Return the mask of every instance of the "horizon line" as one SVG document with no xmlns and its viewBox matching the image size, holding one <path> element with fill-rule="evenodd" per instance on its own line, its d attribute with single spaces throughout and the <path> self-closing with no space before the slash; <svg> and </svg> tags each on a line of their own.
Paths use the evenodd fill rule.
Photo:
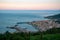
<svg viewBox="0 0 60 40">
<path fill-rule="evenodd" d="M 60 10 L 60 9 L 43 9 L 44 10 Z M 14 9 L 0 9 L 1 10 L 16 10 Z M 21 9 L 16 9 L 19 10 Z M 33 10 L 35 9 L 30 9 Z M 24 8 L 24 10 L 25 10 L 25 9 Z M 38 10 L 39 10 L 39 9 L 38 8 Z M 42 10 L 42 9 L 41 9 L 41 10 Z"/>
</svg>

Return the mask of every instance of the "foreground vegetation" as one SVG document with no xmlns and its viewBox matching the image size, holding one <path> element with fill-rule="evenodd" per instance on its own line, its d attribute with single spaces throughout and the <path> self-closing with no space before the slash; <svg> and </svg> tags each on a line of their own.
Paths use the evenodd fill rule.
<svg viewBox="0 0 60 40">
<path fill-rule="evenodd" d="M 7 31 L 8 32 L 3 33 L 5 34 L 0 34 L 0 40 L 41 40 L 41 32 L 33 33 L 28 33 L 30 34 L 25 33 L 21 32 L 23 33 L 11 33 Z M 60 28 L 56 29 L 55 28 L 48 30 L 45 32 L 43 32 L 43 33 L 42 37 L 43 36 L 42 40 L 60 40 L 60 31 L 59 33 L 60 29 Z"/>
</svg>

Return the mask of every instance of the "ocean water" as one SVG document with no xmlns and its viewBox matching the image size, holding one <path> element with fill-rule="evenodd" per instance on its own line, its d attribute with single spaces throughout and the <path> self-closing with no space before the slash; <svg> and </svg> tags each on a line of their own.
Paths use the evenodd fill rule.
<svg viewBox="0 0 60 40">
<path fill-rule="evenodd" d="M 49 10 L 51 11 L 45 11 L 41 10 L 43 11 L 39 10 L 34 10 L 36 11 L 31 10 L 27 11 L 29 10 L 23 11 L 25 10 L 20 11 L 22 10 L 12 10 L 14 11 L 8 10 L 0 10 L 0 33 L 7 32 L 5 31 L 14 32 L 17 30 L 5 28 L 8 26 L 13 26 L 18 22 L 27 22 L 36 21 L 47 20 L 47 19 L 43 17 L 45 16 L 54 15 L 55 14 L 59 14 L 60 13 L 59 9 L 57 12 L 56 10 L 54 11 Z M 19 27 L 24 28 L 25 26 L 28 30 L 32 31 L 36 31 L 36 29 L 30 25 L 26 24 L 20 24 Z"/>
</svg>

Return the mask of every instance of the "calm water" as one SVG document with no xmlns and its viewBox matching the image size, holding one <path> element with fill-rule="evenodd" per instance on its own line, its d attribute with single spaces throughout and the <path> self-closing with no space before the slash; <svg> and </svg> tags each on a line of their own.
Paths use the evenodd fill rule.
<svg viewBox="0 0 60 40">
<path fill-rule="evenodd" d="M 12 26 L 16 24 L 18 22 L 24 22 L 33 21 L 46 20 L 44 17 L 45 16 L 47 16 L 60 13 L 60 11 L 50 11 L 52 10 L 48 11 L 40 11 L 42 10 L 38 11 L 40 10 L 36 11 L 37 10 L 33 11 L 31 10 L 29 11 L 25 10 L 27 11 L 23 11 L 19 10 L 21 11 L 17 10 L 13 11 L 9 10 L 10 11 L 6 10 L 0 10 L 0 33 L 4 32 L 8 30 L 8 31 L 13 32 L 17 30 L 8 29 L 5 27 L 10 26 Z M 18 25 L 21 26 L 23 29 L 25 27 L 29 29 L 27 30 L 35 31 L 37 29 L 34 29 L 31 25 L 23 24 Z"/>
</svg>

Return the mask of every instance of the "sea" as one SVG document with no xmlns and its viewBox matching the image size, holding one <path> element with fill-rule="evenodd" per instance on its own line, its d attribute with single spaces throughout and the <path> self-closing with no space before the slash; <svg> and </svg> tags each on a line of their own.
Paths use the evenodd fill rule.
<svg viewBox="0 0 60 40">
<path fill-rule="evenodd" d="M 18 22 L 29 22 L 36 21 L 47 20 L 49 19 L 43 17 L 54 15 L 59 14 L 60 14 L 60 10 L 0 10 L 0 33 L 5 33 L 7 31 L 12 32 L 16 32 L 16 30 L 14 29 L 10 29 L 6 27 L 12 27 Z M 27 30 L 32 31 L 36 31 L 38 30 L 33 27 L 33 26 L 26 24 L 19 24 L 18 28 L 19 27 L 23 28 L 27 28 Z"/>
</svg>

